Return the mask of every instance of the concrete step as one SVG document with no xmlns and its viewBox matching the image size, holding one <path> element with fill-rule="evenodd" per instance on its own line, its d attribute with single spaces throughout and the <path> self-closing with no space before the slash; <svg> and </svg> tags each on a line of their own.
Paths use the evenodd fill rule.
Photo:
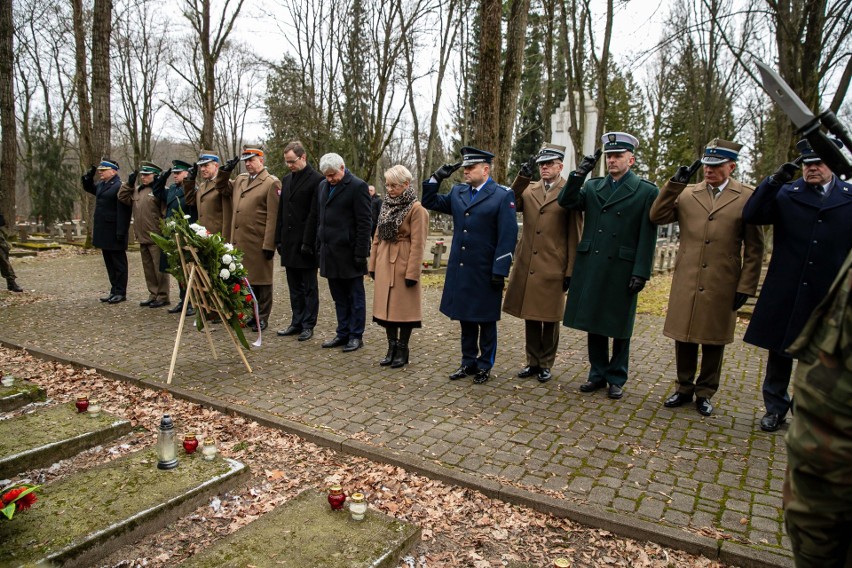
<svg viewBox="0 0 852 568">
<path fill-rule="evenodd" d="M 30 510 L 16 514 L 12 521 L 0 523 L 0 568 L 37 565 L 60 565 L 64 567 L 90 566 L 122 546 L 160 529 L 238 483 L 248 470 L 243 464 L 229 459 L 218 458 L 213 461 L 204 461 L 199 453 L 187 456 L 181 452 L 179 467 L 166 471 L 156 469 L 157 457 L 152 447 L 68 477 L 42 487 L 36 503 Z"/>
<path fill-rule="evenodd" d="M 199 568 L 246 568 L 252 566 L 274 566 L 284 568 L 322 567 L 327 568 L 394 568 L 400 560 L 420 539 L 420 528 L 369 509 L 363 522 L 351 520 L 348 510 L 331 511 L 325 495 L 308 489 L 298 496 L 218 542 L 203 552 L 189 559 L 180 566 Z"/>
<path fill-rule="evenodd" d="M 8 387 L 0 386 L 0 412 L 9 412 L 31 403 L 46 400 L 46 394 L 44 390 L 36 384 L 20 379 L 16 379 L 12 385 Z"/>
<path fill-rule="evenodd" d="M 42 408 L 9 420 L 0 421 L 0 480 L 34 468 L 44 467 L 72 456 L 84 450 L 122 436 L 131 430 L 130 422 L 102 412 L 97 418 L 84 413 L 78 413 L 73 404 L 64 404 L 47 408 Z"/>
</svg>

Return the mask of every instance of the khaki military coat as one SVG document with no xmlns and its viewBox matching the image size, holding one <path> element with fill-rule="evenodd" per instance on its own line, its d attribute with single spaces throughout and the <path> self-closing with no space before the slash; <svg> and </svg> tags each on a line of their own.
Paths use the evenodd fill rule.
<svg viewBox="0 0 852 568">
<path fill-rule="evenodd" d="M 517 209 L 523 216 L 522 234 L 515 250 L 515 261 L 510 275 L 503 305 L 503 312 L 527 320 L 560 322 L 564 314 L 565 296 L 563 289 L 563 280 L 572 274 L 577 245 L 581 237 L 583 224 L 582 212 L 563 208 L 556 201 L 565 180 L 561 177 L 546 193 L 542 181 L 530 183 L 530 178 L 518 176 L 512 185 Z"/>
<path fill-rule="evenodd" d="M 667 315 L 664 327 L 664 335 L 678 341 L 702 344 L 721 345 L 733 342 L 736 316 L 733 306 L 736 292 L 755 296 L 761 269 L 764 237 L 758 228 L 743 221 L 743 207 L 755 189 L 730 178 L 729 183 L 714 202 L 705 182 L 687 186 L 670 181 L 664 187 L 650 210 L 650 221 L 659 225 L 678 221 L 680 229 L 680 244 L 676 259 Z"/>
<path fill-rule="evenodd" d="M 376 231 L 371 249 L 368 268 L 375 275 L 374 290 L 373 316 L 377 319 L 389 322 L 420 322 L 422 318 L 421 305 L 421 276 L 423 257 L 429 221 L 428 213 L 419 202 L 415 201 L 412 207 L 403 220 L 398 231 L 398 239 L 395 243 L 379 239 Z M 406 279 L 418 281 L 416 285 L 408 288 L 405 284 Z"/>
<path fill-rule="evenodd" d="M 220 169 L 216 177 L 210 181 L 202 178 L 191 180 L 187 177 L 183 184 L 186 202 L 188 206 L 197 208 L 198 216 L 198 224 L 205 227 L 211 233 L 221 233 L 224 240 L 229 243 L 231 239 L 232 205 L 232 197 L 233 185 L 230 179 L 230 172 L 226 172 Z"/>
<path fill-rule="evenodd" d="M 251 181 L 247 173 L 240 174 L 233 182 L 232 204 L 233 208 L 231 243 L 244 253 L 243 264 L 247 272 L 250 283 L 260 285 L 273 285 L 273 260 L 265 258 L 264 251 L 275 251 L 275 234 L 281 187 L 281 181 L 265 169 Z"/>
<path fill-rule="evenodd" d="M 132 207 L 133 226 L 137 241 L 141 246 L 155 244 L 149 233 L 161 234 L 160 222 L 165 212 L 165 204 L 154 195 L 150 185 L 141 185 L 134 188 L 125 182 L 121 187 L 118 194 L 119 201 Z"/>
</svg>

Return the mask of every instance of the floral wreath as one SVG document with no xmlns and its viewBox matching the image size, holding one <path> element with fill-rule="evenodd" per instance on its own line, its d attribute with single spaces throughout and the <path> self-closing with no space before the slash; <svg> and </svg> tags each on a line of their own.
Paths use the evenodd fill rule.
<svg viewBox="0 0 852 568">
<path fill-rule="evenodd" d="M 0 511 L 5 519 L 11 520 L 16 512 L 20 512 L 28 510 L 37 500 L 35 493 L 42 486 L 23 483 L 8 486 L 0 491 Z"/>
<path fill-rule="evenodd" d="M 220 233 L 210 234 L 204 226 L 188 222 L 190 217 L 178 208 L 172 216 L 161 221 L 161 234 L 149 233 L 153 240 L 168 257 L 168 271 L 185 287 L 186 279 L 180 260 L 174 235 L 179 234 L 186 246 L 194 247 L 202 267 L 209 276 L 212 284 L 211 292 L 219 298 L 225 310 L 223 316 L 235 332 L 240 342 L 247 349 L 251 349 L 242 330 L 245 326 L 246 319 L 252 316 L 254 300 L 247 278 L 247 272 L 242 264 L 243 252 L 224 240 Z M 199 308 L 196 313 L 196 325 L 199 330 L 203 329 L 204 319 Z M 194 262 L 192 256 L 183 255 L 186 262 Z"/>
</svg>

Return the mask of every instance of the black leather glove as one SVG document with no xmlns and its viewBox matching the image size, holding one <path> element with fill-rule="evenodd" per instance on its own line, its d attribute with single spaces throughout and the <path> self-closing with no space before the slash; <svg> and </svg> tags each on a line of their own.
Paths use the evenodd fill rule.
<svg viewBox="0 0 852 568">
<path fill-rule="evenodd" d="M 372 280 L 375 280 L 375 273 L 376 272 L 372 271 L 368 273 L 370 274 L 369 275 Z"/>
<path fill-rule="evenodd" d="M 240 160 L 239 156 L 235 156 L 235 157 L 228 161 L 219 168 L 226 172 L 231 172 L 235 168 L 237 164 Z"/>
<path fill-rule="evenodd" d="M 192 166 L 188 171 L 188 176 L 187 176 L 189 180 L 194 180 L 196 179 L 199 167 L 197 163 L 196 163 L 192 165 Z"/>
<path fill-rule="evenodd" d="M 157 192 L 164 190 L 168 181 L 168 180 L 172 173 L 172 169 L 170 167 L 157 176 L 152 184 L 152 191 Z"/>
<path fill-rule="evenodd" d="M 274 255 L 274 250 L 269 250 L 263 249 L 263 254 L 266 260 L 270 260 L 273 259 Z"/>
<path fill-rule="evenodd" d="M 735 295 L 733 306 L 733 311 L 737 311 L 745 304 L 749 297 L 749 295 L 743 293 L 737 292 Z"/>
<path fill-rule="evenodd" d="M 519 171 L 519 175 L 526 178 L 532 178 L 534 175 L 538 154 L 530 156 L 527 162 L 524 162 L 521 166 Z"/>
<path fill-rule="evenodd" d="M 505 277 L 498 275 L 492 275 L 490 283 L 492 289 L 497 291 L 501 291 L 504 289 L 505 281 Z"/>
<path fill-rule="evenodd" d="M 631 276 L 629 282 L 628 288 L 631 295 L 637 294 L 644 288 L 646 283 L 646 279 L 638 276 Z"/>
<path fill-rule="evenodd" d="M 405 283 L 406 287 L 410 288 L 415 286 L 417 283 L 417 281 L 415 280 L 410 279 L 406 278 L 405 281 Z"/>
<path fill-rule="evenodd" d="M 367 258 L 361 257 L 355 257 L 354 260 L 355 267 L 362 272 L 367 270 L 367 266 L 368 262 Z"/>
<path fill-rule="evenodd" d="M 672 176 L 671 181 L 677 183 L 688 184 L 690 180 L 701 166 L 701 160 L 697 159 L 691 166 L 680 166 L 674 175 Z"/>
<path fill-rule="evenodd" d="M 801 156 L 792 162 L 789 162 L 782 165 L 770 176 L 770 180 L 773 185 L 781 186 L 791 181 L 796 171 L 800 168 L 801 160 Z"/>
<path fill-rule="evenodd" d="M 138 171 L 134 171 L 132 172 L 131 172 L 128 178 L 128 182 L 127 182 L 130 187 L 134 188 L 136 187 L 135 185 L 138 174 Z"/>
<path fill-rule="evenodd" d="M 597 149 L 594 155 L 586 155 L 574 172 L 577 176 L 586 177 L 589 173 L 593 171 L 602 153 L 602 149 Z"/>
<path fill-rule="evenodd" d="M 448 178 L 461 166 L 461 162 L 458 162 L 454 164 L 445 164 L 436 170 L 432 175 L 437 181 L 440 184 L 444 180 Z"/>
<path fill-rule="evenodd" d="M 95 165 L 91 165 L 90 167 L 84 175 L 83 177 L 86 178 L 91 179 L 93 180 L 96 173 L 97 169 Z"/>
<path fill-rule="evenodd" d="M 563 280 L 562 288 L 563 292 L 567 292 L 570 286 L 571 278 L 572 277 L 564 277 Z"/>
<path fill-rule="evenodd" d="M 302 244 L 300 248 L 300 251 L 302 255 L 309 256 L 313 256 L 314 252 L 312 248 L 307 244 Z"/>
</svg>

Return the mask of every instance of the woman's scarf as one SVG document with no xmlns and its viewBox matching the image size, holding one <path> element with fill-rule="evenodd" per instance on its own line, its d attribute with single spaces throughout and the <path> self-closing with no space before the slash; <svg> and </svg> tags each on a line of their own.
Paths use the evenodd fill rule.
<svg viewBox="0 0 852 568">
<path fill-rule="evenodd" d="M 413 184 L 409 184 L 409 187 L 398 196 L 394 197 L 386 196 L 383 202 L 379 215 L 377 225 L 377 232 L 379 239 L 392 242 L 397 242 L 399 227 L 417 199 L 417 195 Z"/>
</svg>

